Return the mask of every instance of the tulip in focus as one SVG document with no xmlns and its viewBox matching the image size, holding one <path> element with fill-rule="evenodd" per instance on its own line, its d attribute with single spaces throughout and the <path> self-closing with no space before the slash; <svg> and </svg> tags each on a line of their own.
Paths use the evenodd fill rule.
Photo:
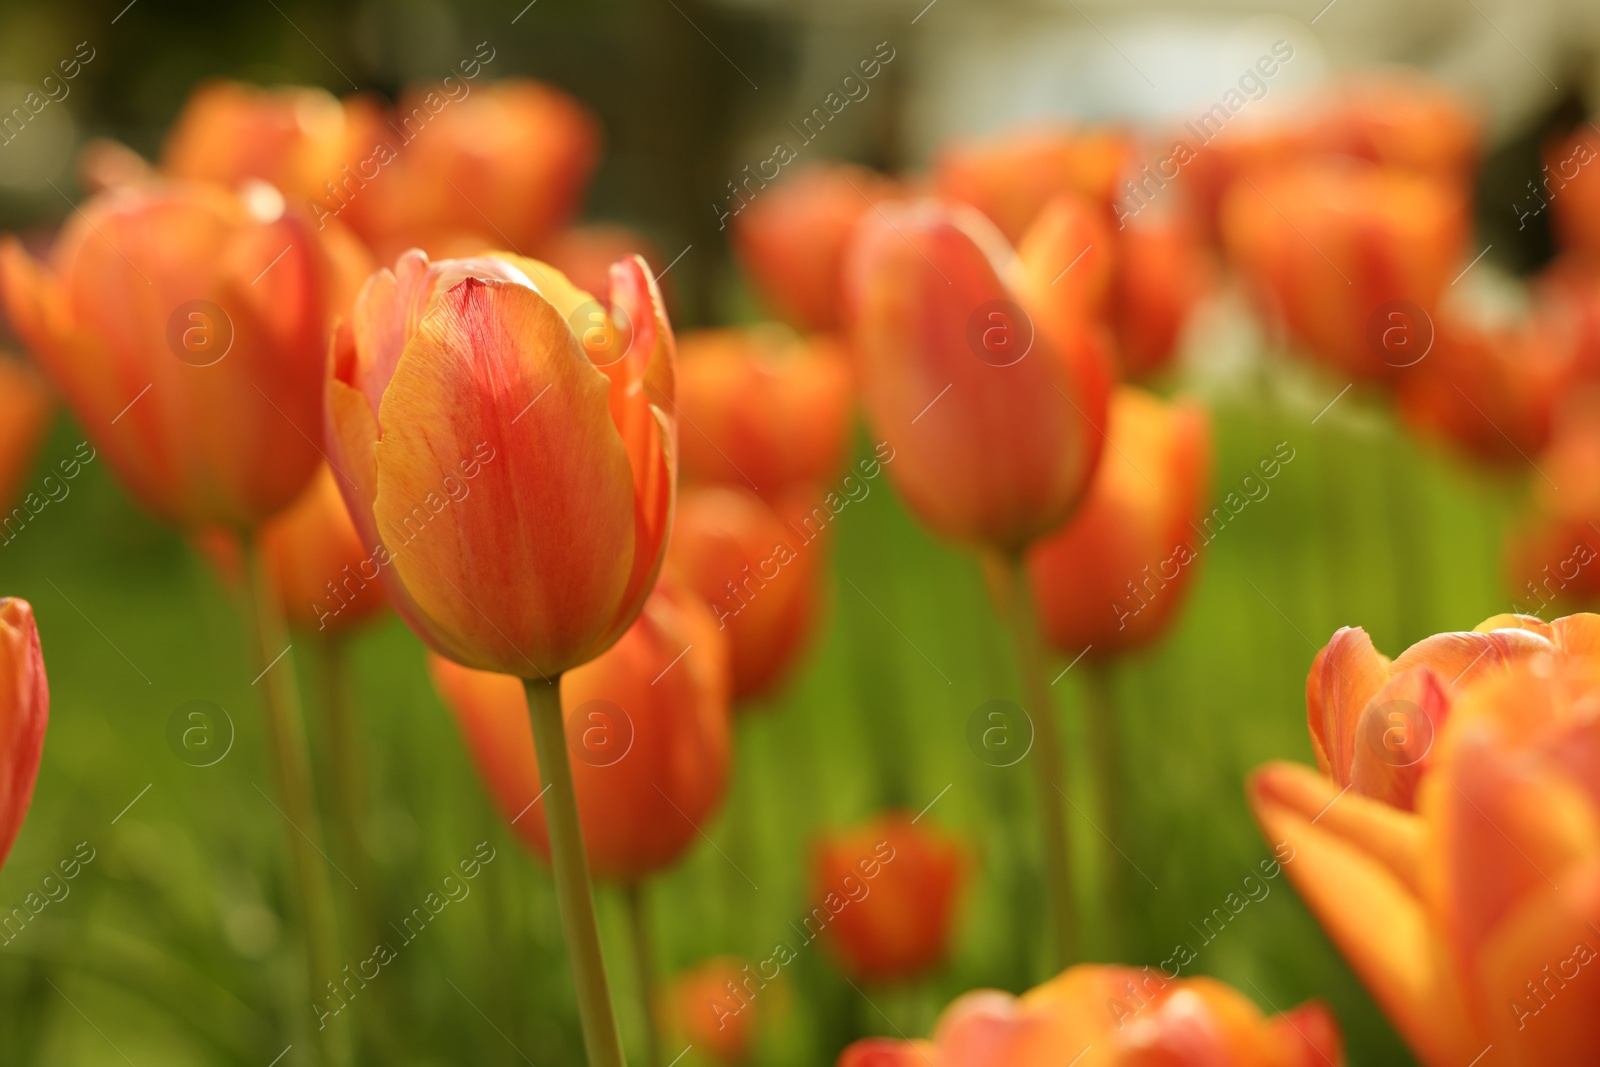
<svg viewBox="0 0 1600 1067">
<path fill-rule="evenodd" d="M 978 208 L 1010 241 L 1019 242 L 1045 205 L 1060 193 L 1074 193 L 1109 213 L 1116 185 L 1132 158 L 1134 143 L 1127 133 L 1109 128 L 1076 130 L 1057 128 L 1041 128 L 1017 131 L 986 140 L 952 143 L 944 148 L 935 164 L 934 182 L 940 197 Z"/>
<path fill-rule="evenodd" d="M 933 830 L 918 827 L 906 813 L 896 810 L 855 829 L 818 842 L 813 851 L 812 884 L 814 900 L 832 916 L 823 934 L 833 955 L 853 978 L 871 983 L 914 979 L 938 966 L 946 958 L 955 929 L 956 908 L 965 872 L 960 847 Z"/>
<path fill-rule="evenodd" d="M 1124 1067 L 1344 1067 L 1343 1042 L 1337 1023 L 1321 1002 L 1309 1002 L 1283 1014 L 1267 1017 L 1244 995 L 1214 978 L 1166 978 L 1158 969 L 1103 965 L 1078 965 L 1018 997 L 992 989 L 966 993 L 943 1010 L 930 1041 L 862 1040 L 847 1048 L 837 1062 L 842 1067 Z"/>
<path fill-rule="evenodd" d="M 703 1060 L 717 1067 L 740 1067 L 749 1062 L 755 1046 L 757 1028 L 766 1006 L 751 995 L 752 989 L 757 991 L 749 965 L 731 957 L 722 956 L 709 959 L 676 977 L 665 992 L 664 1007 L 669 1029 L 695 1050 Z"/>
<path fill-rule="evenodd" d="M 53 407 L 51 395 L 39 375 L 21 361 L 0 355 L 0 513 L 8 512 L 19 496 L 40 444 L 48 429 Z"/>
<path fill-rule="evenodd" d="M 1600 894 L 1600 807 L 1594 754 L 1600 750 L 1600 724 L 1593 712 L 1600 695 L 1600 617 L 1577 614 L 1546 624 L 1528 617 L 1505 617 L 1528 636 L 1512 642 L 1509 629 L 1491 631 L 1490 639 L 1522 653 L 1477 667 L 1449 689 L 1450 712 L 1432 745 L 1431 763 L 1415 792 L 1415 811 L 1401 810 L 1298 765 L 1275 762 L 1258 771 L 1249 786 L 1252 807 L 1267 839 L 1290 843 L 1297 857 L 1288 870 L 1297 889 L 1422 1063 L 1434 1067 L 1476 1062 L 1487 1067 L 1572 1067 L 1592 1063 L 1600 1041 Z M 1471 647 L 1460 635 L 1439 635 L 1453 665 Z"/>
<path fill-rule="evenodd" d="M 688 426 L 679 438 L 684 475 L 699 482 L 749 487 L 769 499 L 777 499 L 798 483 L 831 483 L 840 473 L 849 441 L 853 398 L 849 364 L 839 344 L 824 337 L 803 340 L 776 326 L 696 331 L 680 336 L 676 402 Z"/>
<path fill-rule="evenodd" d="M 1061 530 L 1034 544 L 1028 555 L 1029 571 L 1045 639 L 1060 652 L 1072 658 L 1089 649 L 1088 656 L 1099 659 L 1141 648 L 1162 633 L 1192 581 L 1198 560 L 1196 523 L 1208 500 L 1212 449 L 1209 422 L 1204 410 L 1188 402 L 1169 403 L 1138 388 L 1123 386 L 1113 395 L 1109 423 L 1110 441 L 1081 510 Z"/>
<path fill-rule="evenodd" d="M 605 654 L 562 676 L 561 692 L 582 826 L 592 869 L 598 877 L 633 883 L 676 862 L 721 803 L 729 770 L 730 734 L 726 643 L 707 608 L 691 593 L 663 580 L 631 628 Z M 469 669 L 434 655 L 429 662 L 436 686 L 455 715 L 492 797 L 524 842 L 546 859 L 551 853 L 543 813 L 528 808 L 542 790 L 525 691 L 514 677 Z"/>
<path fill-rule="evenodd" d="M 39 636 L 31 605 L 18 597 L 0 598 L 0 865 L 7 858 L 30 806 L 42 754 L 49 712 L 49 689 Z"/>
<path fill-rule="evenodd" d="M 13 237 L 0 246 L 0 295 L 15 329 L 34 352 L 93 442 L 137 498 L 163 519 L 189 530 L 215 525 L 247 530 L 281 509 L 300 493 L 318 466 L 322 386 L 330 322 L 345 309 L 370 264 L 357 244 L 333 228 L 319 235 L 308 219 L 262 185 L 237 196 L 209 186 L 162 185 L 109 191 L 94 198 L 68 221 L 46 263 L 36 262 Z"/>
<path fill-rule="evenodd" d="M 841 278 L 846 251 L 854 226 L 878 204 L 900 195 L 897 183 L 870 170 L 842 163 L 808 166 L 769 189 L 749 190 L 749 200 L 736 193 L 736 201 L 728 205 L 734 217 L 732 240 L 741 263 L 776 311 L 792 324 L 807 330 L 836 330 L 842 325 Z"/>
</svg>

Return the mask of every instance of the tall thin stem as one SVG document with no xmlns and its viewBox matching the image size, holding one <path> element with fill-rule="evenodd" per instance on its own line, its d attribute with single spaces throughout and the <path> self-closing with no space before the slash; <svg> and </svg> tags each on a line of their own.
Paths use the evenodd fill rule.
<svg viewBox="0 0 1600 1067">
<path fill-rule="evenodd" d="M 286 821 L 293 883 L 306 943 L 307 993 L 314 1000 L 319 994 L 319 981 L 332 982 L 338 974 L 336 918 L 321 843 L 323 837 L 312 782 L 306 739 L 293 660 L 277 594 L 253 536 L 245 541 L 249 578 L 247 586 L 247 620 L 254 635 L 260 672 L 256 683 L 263 688 L 263 709 L 276 788 Z M 322 1025 L 313 1030 L 322 1065 L 342 1067 L 350 1062 L 346 1029 Z"/>
<path fill-rule="evenodd" d="M 1116 957 L 1120 949 L 1122 915 L 1124 860 L 1117 851 L 1124 829 L 1122 798 L 1125 787 L 1120 723 L 1108 665 L 1097 662 L 1085 662 L 1083 669 L 1085 723 L 1100 831 L 1104 836 L 1100 863 L 1103 936 L 1108 956 Z"/>
<path fill-rule="evenodd" d="M 661 1067 L 662 1063 L 656 1011 L 656 978 L 653 947 L 643 881 L 634 881 L 625 886 L 624 891 L 629 917 L 635 968 L 645 1030 L 646 1061 L 647 1067 Z"/>
<path fill-rule="evenodd" d="M 1075 960 L 1077 937 L 1075 893 L 1070 856 L 1068 830 L 1061 805 L 1071 794 L 1062 753 L 1062 742 L 1048 684 L 1044 680 L 1042 640 L 1032 604 L 1022 556 L 1018 553 L 988 562 L 998 607 L 1008 623 L 1018 665 L 1024 706 L 1034 728 L 1034 745 L 1030 756 L 1035 769 L 1046 876 L 1045 883 L 1055 927 L 1057 967 L 1066 967 Z"/>
<path fill-rule="evenodd" d="M 615 1015 L 608 988 L 594 908 L 592 890 L 565 735 L 558 676 L 554 679 L 524 680 L 540 776 L 549 791 L 545 800 L 545 812 L 559 909 L 572 968 L 583 1035 L 590 1067 L 623 1067 L 624 1062 Z"/>
</svg>

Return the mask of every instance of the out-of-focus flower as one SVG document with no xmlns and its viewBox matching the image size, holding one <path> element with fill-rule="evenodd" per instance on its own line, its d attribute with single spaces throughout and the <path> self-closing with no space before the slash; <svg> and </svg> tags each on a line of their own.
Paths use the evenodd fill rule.
<svg viewBox="0 0 1600 1067">
<path fill-rule="evenodd" d="M 741 198 L 733 226 L 733 244 L 742 264 L 779 315 L 806 330 L 834 330 L 842 324 L 841 275 L 847 245 L 856 223 L 878 203 L 900 195 L 898 183 L 875 172 L 843 163 L 807 166 L 769 189 L 749 190 L 753 195 L 747 204 Z"/>
<path fill-rule="evenodd" d="M 1017 131 L 990 139 L 952 142 L 941 151 L 934 168 L 934 183 L 940 197 L 969 204 L 985 214 L 1011 242 L 1019 242 L 1047 202 L 1063 192 L 1076 193 L 1107 212 L 1133 151 L 1133 140 L 1127 132 L 1111 128 L 1038 128 Z"/>
<path fill-rule="evenodd" d="M 375 551 L 391 601 L 402 618 L 436 651 L 464 665 L 527 677 L 551 676 L 594 658 L 627 630 L 653 586 L 668 532 L 676 478 L 676 421 L 669 413 L 673 392 L 673 340 L 658 291 L 641 259 L 620 260 L 612 269 L 610 307 L 604 307 L 548 265 L 508 254 L 432 262 L 415 250 L 367 281 L 349 322 L 336 333 L 327 400 L 328 452 L 362 543 Z"/>
<path fill-rule="evenodd" d="M 947 955 L 955 930 L 956 908 L 965 869 L 961 850 L 955 842 L 928 828 L 915 826 L 909 814 L 895 810 L 852 830 L 819 841 L 813 849 L 812 886 L 815 906 L 831 916 L 823 932 L 831 951 L 848 973 L 859 980 L 880 982 L 911 979 L 939 965 Z"/>
<path fill-rule="evenodd" d="M 913 511 L 934 531 L 956 542 L 1012 551 L 1061 525 L 1078 505 L 1099 459 L 1110 378 L 1106 354 L 1097 334 L 1069 302 L 1052 298 L 1049 283 L 1067 264 L 1017 258 L 980 215 L 959 205 L 921 201 L 887 204 L 863 222 L 851 249 L 846 272 L 852 343 L 861 365 L 862 392 L 873 433 L 895 450 L 890 476 Z"/>
<path fill-rule="evenodd" d="M 1531 480 L 1531 505 L 1507 545 L 1507 568 L 1515 596 L 1530 615 L 1544 614 L 1552 605 L 1570 609 L 1600 601 L 1600 482 L 1600 396 L 1588 394 L 1571 401 L 1551 445 L 1535 462 L 1543 476 Z"/>
<path fill-rule="evenodd" d="M 30 807 L 42 753 L 49 713 L 49 689 L 39 636 L 31 605 L 18 597 L 0 598 L 0 865 L 6 859 Z"/>
<path fill-rule="evenodd" d="M 336 181 L 329 209 L 349 208 L 348 222 L 372 245 L 382 262 L 413 246 L 437 256 L 504 246 L 531 252 L 568 222 L 576 211 L 600 155 L 601 135 L 597 121 L 582 104 L 552 86 L 525 79 L 509 79 L 453 95 L 440 86 L 421 86 L 406 92 L 369 158 L 357 165 L 355 180 Z"/>
<path fill-rule="evenodd" d="M 674 977 L 664 993 L 662 1006 L 667 1027 L 716 1067 L 739 1067 L 748 1062 L 755 1046 L 756 1030 L 765 1008 L 756 997 L 767 983 L 753 973 L 749 965 L 732 957 L 722 956 L 709 959 Z"/>
<path fill-rule="evenodd" d="M 1600 256 L 1590 261 L 1581 253 L 1560 256 L 1534 279 L 1532 287 L 1534 300 L 1533 317 L 1541 321 L 1545 328 L 1561 332 L 1572 339 L 1574 354 L 1572 373 L 1575 382 L 1600 382 Z"/>
<path fill-rule="evenodd" d="M 838 1067 L 1053 1067 L 1073 1062 L 1102 1067 L 1343 1067 L 1343 1036 L 1330 1012 L 1320 1002 L 1312 1001 L 1283 1014 L 1266 1017 L 1250 1000 L 1225 983 L 1206 977 L 1167 979 L 1157 969 L 1081 964 L 1018 997 L 992 989 L 967 992 L 943 1010 L 930 1041 L 866 1040 L 850 1046 L 839 1059 Z"/>
<path fill-rule="evenodd" d="M 704 483 L 747 486 L 773 500 L 801 482 L 831 483 L 843 465 L 851 427 L 852 391 L 850 364 L 838 343 L 821 335 L 805 341 L 779 326 L 698 331 L 680 336 L 677 404 L 688 427 L 680 437 L 684 475 Z"/>
<path fill-rule="evenodd" d="M 579 289 L 591 293 L 608 292 L 610 266 L 620 259 L 636 255 L 651 263 L 665 264 L 657 249 L 641 234 L 627 227 L 609 223 L 567 227 L 543 243 L 537 257 L 560 271 Z M 667 304 L 671 305 L 671 290 L 663 279 L 657 279 Z"/>
<path fill-rule="evenodd" d="M 1534 636 L 1561 647 L 1485 671 L 1455 688 L 1454 707 L 1434 746 L 1434 765 L 1421 782 L 1414 814 L 1341 789 L 1338 782 L 1294 764 L 1272 763 L 1257 772 L 1250 785 L 1251 803 L 1266 838 L 1292 845 L 1291 881 L 1417 1056 L 1430 1067 L 1476 1062 L 1493 1067 L 1571 1067 L 1592 1063 L 1600 1040 L 1600 934 L 1600 793 L 1595 754 L 1600 752 L 1600 680 L 1594 652 L 1600 645 L 1600 616 L 1571 616 L 1548 626 L 1524 619 Z"/>
<path fill-rule="evenodd" d="M 151 183 L 159 180 L 158 174 L 145 159 L 126 145 L 109 138 L 94 138 L 77 154 L 76 169 L 80 184 L 87 193 L 93 194 L 107 189 Z"/>
<path fill-rule="evenodd" d="M 1312 106 L 1315 116 L 1311 141 L 1319 153 L 1344 155 L 1458 182 L 1469 181 L 1480 151 L 1482 124 L 1476 112 L 1450 88 L 1412 68 L 1367 71 L 1333 83 Z"/>
<path fill-rule="evenodd" d="M 1346 373 L 1366 378 L 1388 379 L 1425 356 L 1439 296 L 1458 267 L 1466 231 L 1465 202 L 1457 186 L 1398 169 L 1322 162 L 1310 163 L 1234 184 L 1223 207 L 1222 226 L 1229 253 L 1269 315 L 1315 355 Z"/>
<path fill-rule="evenodd" d="M 1571 137 L 1551 144 L 1546 150 L 1543 172 L 1538 183 L 1530 183 L 1529 201 L 1552 205 L 1556 231 L 1562 244 L 1590 262 L 1600 263 L 1600 134 L 1590 122 L 1578 128 Z"/>
<path fill-rule="evenodd" d="M 815 543 L 824 530 L 786 524 L 778 511 L 751 492 L 732 486 L 686 488 L 680 495 L 668 557 L 670 567 L 708 603 L 730 644 L 734 700 L 739 704 L 769 694 L 787 675 L 813 632 L 818 617 L 823 545 Z M 811 496 L 803 489 L 782 505 L 790 510 Z"/>
<path fill-rule="evenodd" d="M 9 511 L 18 496 L 50 421 L 53 405 L 49 390 L 38 374 L 19 360 L 0 355 L 0 513 Z"/>
<path fill-rule="evenodd" d="M 1195 307 L 1211 286 L 1213 265 L 1192 217 L 1173 211 L 1160 218 L 1131 222 L 1118 234 L 1111 287 L 1110 317 L 1122 374 L 1133 379 L 1146 378 L 1165 367 L 1175 355 L 1182 330 Z"/>
<path fill-rule="evenodd" d="M 357 243 L 335 227 L 322 234 L 272 190 L 258 184 L 237 196 L 217 187 L 194 185 L 151 186 L 111 190 L 96 197 L 68 222 L 46 263 L 36 262 L 13 237 L 0 246 L 0 290 L 12 323 L 127 486 L 152 511 L 187 530 L 216 525 L 245 530 L 281 509 L 303 489 L 319 461 L 322 385 L 330 322 L 345 309 L 371 264 Z"/>
<path fill-rule="evenodd" d="M 1081 196 L 1069 193 L 1056 196 L 1040 210 L 1018 246 L 1018 255 L 1024 262 L 1038 264 L 1045 270 L 1049 265 L 1060 264 L 1047 286 L 1049 300 L 1072 314 L 1094 319 L 1105 316 L 1120 248 L 1106 223 L 1099 207 Z"/>
<path fill-rule="evenodd" d="M 1202 143 L 1194 144 L 1195 138 L 1186 131 L 1176 134 L 1177 141 L 1193 152 L 1192 159 L 1175 152 L 1175 160 L 1188 158 L 1178 171 L 1178 182 L 1212 237 L 1220 233 L 1220 212 L 1228 191 L 1245 179 L 1281 169 L 1312 156 L 1316 146 L 1314 130 L 1305 122 L 1303 112 L 1297 108 L 1285 108 L 1274 111 L 1246 113 Z M 1145 177 L 1142 189 L 1137 186 L 1131 194 L 1124 185 L 1124 207 L 1118 218 L 1130 213 L 1142 216 L 1144 200 L 1162 189 Z"/>
<path fill-rule="evenodd" d="M 1209 423 L 1204 410 L 1190 403 L 1170 403 L 1135 387 L 1123 386 L 1113 395 L 1108 430 L 1112 447 L 1104 454 L 1082 508 L 1062 529 L 1036 543 L 1027 554 L 1034 599 L 1046 639 L 1059 650 L 1074 657 L 1088 648 L 1093 659 L 1138 649 L 1159 635 L 1181 602 L 1199 558 L 1191 528 L 1209 497 L 1211 446 Z"/>
<path fill-rule="evenodd" d="M 344 104 L 323 89 L 295 86 L 264 88 L 219 79 L 202 84 L 190 96 L 167 137 L 159 164 L 161 172 L 171 177 L 213 182 L 230 187 L 252 178 L 270 183 L 297 207 L 322 198 L 325 183 L 336 185 L 346 179 L 343 168 L 356 163 L 385 131 L 374 102 L 358 96 Z M 98 164 L 93 172 L 103 177 L 121 174 L 123 182 L 138 174 L 128 160 L 107 155 L 107 149 L 99 149 L 91 159 Z"/>
<path fill-rule="evenodd" d="M 609 651 L 563 676 L 561 696 L 581 823 L 592 870 L 601 877 L 633 882 L 673 864 L 697 838 L 697 830 L 722 802 L 729 766 L 730 734 L 726 644 L 705 606 L 691 593 L 664 581 L 655 591 L 634 624 Z M 549 843 L 544 813 L 528 809 L 542 792 L 524 687 L 514 677 L 464 668 L 441 657 L 430 656 L 430 668 L 439 691 L 453 711 L 494 800 L 526 844 L 548 859 Z"/>
</svg>

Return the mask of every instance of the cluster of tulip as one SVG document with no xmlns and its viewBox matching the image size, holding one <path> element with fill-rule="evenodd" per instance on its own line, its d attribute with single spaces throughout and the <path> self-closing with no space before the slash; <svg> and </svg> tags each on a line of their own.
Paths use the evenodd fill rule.
<svg viewBox="0 0 1600 1067">
<path fill-rule="evenodd" d="M 864 1041 L 844 1051 L 840 1064 L 1335 1064 L 1344 1057 L 1337 1023 L 1316 1002 L 1270 1018 L 1221 982 L 1079 961 L 1077 893 L 1062 809 L 1070 791 L 1044 657 L 1085 660 L 1096 804 L 1108 842 L 1119 834 L 1120 751 L 1106 665 L 1163 633 L 1195 572 L 1194 525 L 1210 501 L 1210 426 L 1203 408 L 1132 383 L 1162 375 L 1225 257 L 1286 339 L 1351 377 L 1391 388 L 1406 420 L 1496 461 L 1550 448 L 1564 491 L 1544 502 L 1525 557 L 1592 547 L 1600 499 L 1595 424 L 1558 403 L 1600 376 L 1600 200 L 1587 173 L 1556 201 L 1573 251 L 1537 285 L 1536 311 L 1517 325 L 1476 323 L 1446 296 L 1464 254 L 1466 190 L 1478 140 L 1471 113 L 1431 85 L 1382 79 L 1339 87 L 1291 122 L 1243 125 L 1199 149 L 1170 201 L 1125 217 L 1116 206 L 1141 144 L 1126 130 L 1051 130 L 947 147 L 927 176 L 892 177 L 837 163 L 804 168 L 748 203 L 731 223 L 735 252 L 779 322 L 674 335 L 646 242 L 622 228 L 568 226 L 599 156 L 598 125 L 576 101 L 534 82 L 468 86 L 493 57 L 480 55 L 463 82 L 411 92 L 394 111 L 366 97 L 212 84 L 194 94 L 155 166 L 108 142 L 83 154 L 82 183 L 94 192 L 39 259 L 13 237 L 0 248 L 0 293 L 11 325 L 129 492 L 203 548 L 239 596 L 267 683 L 263 704 L 280 799 L 299 834 L 288 837 L 311 992 L 334 973 L 341 928 L 368 921 L 329 887 L 286 622 L 312 633 L 337 680 L 346 634 L 390 607 L 429 648 L 429 668 L 494 801 L 520 838 L 552 868 L 589 1062 L 621 1065 L 621 1044 L 592 901 L 591 875 L 623 888 L 653 1061 L 663 1017 L 721 1063 L 747 1059 L 753 1038 L 747 999 L 787 961 L 707 960 L 658 994 L 645 896 L 647 879 L 678 862 L 725 800 L 736 717 L 783 687 L 819 626 L 831 525 L 863 484 L 885 473 L 918 521 L 978 557 L 1014 647 L 1028 717 L 1057 977 L 1022 996 L 972 992 L 948 1007 L 929 1041 Z M 1358 630 L 1341 630 L 1315 661 L 1306 693 L 1320 774 L 1279 764 L 1260 771 L 1249 792 L 1268 839 L 1291 846 L 1290 876 L 1419 1054 L 1430 1063 L 1576 1063 L 1598 1044 L 1589 936 L 1599 918 L 1599 621 L 1510 616 L 1422 642 L 1390 664 Z M 951 942 L 971 851 L 905 813 L 891 810 L 813 850 L 817 927 L 844 973 L 866 982 L 905 982 L 939 965 Z M 49 697 L 30 608 L 0 599 L 0 860 L 29 807 Z M 9 503 L 50 410 L 34 370 L 0 361 L 0 494 Z M 361 758 L 348 708 L 330 699 L 338 853 L 362 864 Z M 348 1033 L 317 1026 L 322 1062 L 349 1062 Z M 857 400 L 874 446 L 848 468 Z"/>
</svg>

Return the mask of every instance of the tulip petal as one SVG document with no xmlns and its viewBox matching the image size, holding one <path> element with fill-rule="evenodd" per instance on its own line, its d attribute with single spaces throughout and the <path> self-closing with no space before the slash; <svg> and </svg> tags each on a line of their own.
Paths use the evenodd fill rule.
<svg viewBox="0 0 1600 1067">
<path fill-rule="evenodd" d="M 1423 774 L 1432 766 L 1432 746 L 1451 709 L 1445 680 L 1431 668 L 1421 667 L 1398 673 L 1369 701 L 1360 716 L 1353 736 L 1354 748 L 1350 784 L 1363 795 L 1381 800 L 1403 810 L 1414 810 L 1416 788 Z"/>
<path fill-rule="evenodd" d="M 31 804 L 48 721 L 49 691 L 40 641 L 31 606 L 24 599 L 0 597 L 0 864 L 5 861 Z"/>
<path fill-rule="evenodd" d="M 1306 699 L 1311 740 L 1319 768 L 1342 785 L 1349 785 L 1355 733 L 1361 712 L 1388 679 L 1389 661 L 1377 652 L 1365 631 L 1358 627 L 1343 627 L 1336 632 L 1325 647 L 1317 653 L 1307 678 Z"/>
</svg>

